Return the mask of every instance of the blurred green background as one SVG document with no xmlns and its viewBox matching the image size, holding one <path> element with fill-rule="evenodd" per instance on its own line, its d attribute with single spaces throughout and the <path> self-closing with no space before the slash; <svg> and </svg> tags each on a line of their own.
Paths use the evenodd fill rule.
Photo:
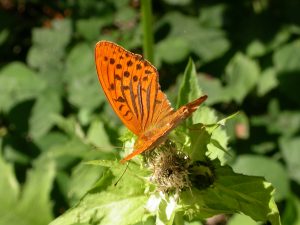
<svg viewBox="0 0 300 225">
<path fill-rule="evenodd" d="M 62 1 L 22 0 L 0 0 L 0 13 L 0 224 L 11 225 L 16 224 L 33 225 L 46 224 L 75 204 L 103 173 L 102 169 L 83 166 L 80 162 L 92 159 L 115 159 L 120 150 L 113 147 L 123 145 L 117 138 L 125 130 L 107 102 L 98 83 L 95 69 L 93 49 L 98 40 L 110 40 L 134 52 L 142 54 L 143 40 L 153 34 L 144 34 L 141 23 L 141 2 L 137 0 L 68 0 Z M 224 1 L 218 0 L 155 0 L 153 4 L 154 65 L 159 69 L 161 86 L 173 103 L 176 99 L 180 78 L 190 57 L 195 61 L 201 88 L 208 96 L 207 104 L 214 108 L 221 117 L 239 111 L 239 115 L 230 121 L 226 129 L 230 137 L 229 146 L 234 153 L 231 163 L 236 172 L 263 176 L 277 188 L 275 196 L 284 225 L 300 225 L 300 16 L 300 0 L 256 0 Z M 243 216 L 234 216 L 227 224 L 257 224 Z"/>
</svg>

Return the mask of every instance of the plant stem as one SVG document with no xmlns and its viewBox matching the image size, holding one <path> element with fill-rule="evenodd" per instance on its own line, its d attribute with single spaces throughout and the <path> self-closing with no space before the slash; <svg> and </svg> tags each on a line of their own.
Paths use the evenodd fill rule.
<svg viewBox="0 0 300 225">
<path fill-rule="evenodd" d="M 145 58 L 151 62 L 153 62 L 154 58 L 153 43 L 154 42 L 152 24 L 153 23 L 152 16 L 152 1 L 150 0 L 141 0 L 141 7 L 142 19 L 143 39 L 143 53 Z"/>
</svg>

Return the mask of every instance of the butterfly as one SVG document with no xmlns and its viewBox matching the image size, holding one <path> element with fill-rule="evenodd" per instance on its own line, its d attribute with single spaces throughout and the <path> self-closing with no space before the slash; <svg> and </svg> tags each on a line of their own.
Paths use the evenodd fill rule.
<svg viewBox="0 0 300 225">
<path fill-rule="evenodd" d="M 107 41 L 99 41 L 95 47 L 95 61 L 98 78 L 106 96 L 113 109 L 127 128 L 137 136 L 134 146 L 133 152 L 120 161 L 123 163 L 143 152 L 156 148 L 166 140 L 169 133 L 184 120 L 190 116 L 199 106 L 203 102 L 208 98 L 205 95 L 181 107 L 177 110 L 174 110 L 166 96 L 161 90 L 159 83 L 159 74 L 154 66 L 140 55 L 132 53 L 117 44 Z"/>
</svg>

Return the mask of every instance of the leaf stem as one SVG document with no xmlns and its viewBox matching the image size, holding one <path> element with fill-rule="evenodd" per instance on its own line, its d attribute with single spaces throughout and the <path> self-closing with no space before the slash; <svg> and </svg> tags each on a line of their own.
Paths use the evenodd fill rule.
<svg viewBox="0 0 300 225">
<path fill-rule="evenodd" d="M 142 21 L 143 41 L 143 49 L 144 57 L 151 62 L 153 62 L 154 58 L 153 44 L 154 42 L 152 25 L 153 21 L 152 16 L 152 1 L 150 0 L 141 0 L 141 7 Z"/>
</svg>

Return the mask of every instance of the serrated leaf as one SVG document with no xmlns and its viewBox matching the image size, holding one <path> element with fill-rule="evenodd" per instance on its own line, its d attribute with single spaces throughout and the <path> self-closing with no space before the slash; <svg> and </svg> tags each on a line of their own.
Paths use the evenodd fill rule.
<svg viewBox="0 0 300 225">
<path fill-rule="evenodd" d="M 254 61 L 241 53 L 237 53 L 229 63 L 225 69 L 226 74 L 225 78 L 227 83 L 226 89 L 231 98 L 235 100 L 239 103 L 241 103 L 248 93 L 253 89 L 257 82 L 260 74 L 259 65 Z"/>
<path fill-rule="evenodd" d="M 47 91 L 42 93 L 38 97 L 33 107 L 31 116 L 29 120 L 29 133 L 33 139 L 37 139 L 41 137 L 47 133 L 52 127 L 55 123 L 53 116 L 59 114 L 62 108 L 62 105 L 60 97 L 56 92 L 51 91 Z"/>
<path fill-rule="evenodd" d="M 188 191 L 182 193 L 180 205 L 183 206 L 181 210 L 186 212 L 186 214 L 192 218 L 206 218 L 218 214 L 240 212 L 245 214 L 257 221 L 269 221 L 274 225 L 280 225 L 280 220 L 278 210 L 272 197 L 274 190 L 270 183 L 267 183 L 262 177 L 247 176 L 234 173 L 229 166 L 221 166 L 216 162 L 214 162 L 215 180 L 212 186 L 203 190 L 199 190 L 195 188 L 192 189 L 192 193 Z"/>
<path fill-rule="evenodd" d="M 264 176 L 267 180 L 272 183 L 276 190 L 275 195 L 275 200 L 281 200 L 286 198 L 290 194 L 290 190 L 289 181 L 287 175 L 287 173 L 282 165 L 276 161 L 267 158 L 262 156 L 248 155 L 244 155 L 238 157 L 236 161 L 233 165 L 234 171 L 248 175 Z"/>
<path fill-rule="evenodd" d="M 30 99 L 36 98 L 45 88 L 46 84 L 35 72 L 31 70 L 25 65 L 16 61 L 5 66 L 0 72 L 0 110 L 5 112 L 9 110 L 14 106 L 23 101 Z"/>
</svg>

